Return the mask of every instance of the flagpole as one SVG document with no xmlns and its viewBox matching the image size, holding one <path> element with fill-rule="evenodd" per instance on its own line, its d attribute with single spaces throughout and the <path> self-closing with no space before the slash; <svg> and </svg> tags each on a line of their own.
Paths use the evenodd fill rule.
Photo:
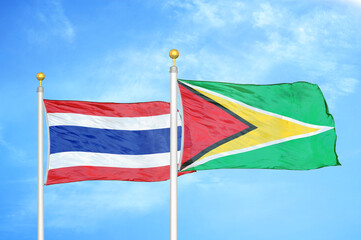
<svg viewBox="0 0 361 240">
<path fill-rule="evenodd" d="M 44 240 L 44 182 L 44 178 L 43 165 L 44 161 L 43 148 L 43 94 L 44 90 L 41 84 L 43 79 L 44 81 L 45 76 L 41 71 L 36 76 L 40 83 L 40 85 L 37 89 L 38 96 L 37 101 L 38 99 L 38 240 Z"/>
<path fill-rule="evenodd" d="M 173 60 L 173 66 L 170 67 L 171 94 L 170 103 L 171 129 L 170 132 L 170 157 L 171 155 L 170 162 L 170 240 L 177 240 L 177 219 L 178 221 L 177 214 L 177 178 L 178 174 L 177 161 L 177 75 L 178 69 L 175 65 L 175 59 L 179 56 L 179 52 L 175 49 L 169 51 L 169 55 Z"/>
</svg>

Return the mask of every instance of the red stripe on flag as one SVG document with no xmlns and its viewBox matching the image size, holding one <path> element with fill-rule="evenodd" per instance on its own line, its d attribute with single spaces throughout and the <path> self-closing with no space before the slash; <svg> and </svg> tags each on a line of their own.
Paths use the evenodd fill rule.
<svg viewBox="0 0 361 240">
<path fill-rule="evenodd" d="M 216 105 L 192 92 L 188 89 L 181 85 L 179 85 L 180 91 L 181 92 L 184 116 L 184 143 L 182 164 L 195 156 L 208 147 L 249 127 L 248 126 Z"/>
<path fill-rule="evenodd" d="M 128 181 L 147 182 L 151 182 L 164 181 L 169 179 L 170 171 L 169 166 L 150 168 L 121 168 L 105 167 L 83 166 L 77 167 L 70 167 L 54 169 L 49 170 L 46 185 L 50 185 L 54 184 L 76 182 L 80 181 L 93 180 L 113 180 Z M 192 172 L 190 171 L 186 172 L 179 172 L 178 176 L 186 174 Z"/>
<path fill-rule="evenodd" d="M 158 115 L 169 114 L 170 112 L 170 105 L 168 102 L 156 101 L 152 102 L 136 103 L 107 103 L 97 102 L 75 101 L 48 100 L 44 100 L 44 102 L 47 113 L 76 113 L 81 114 L 98 116 L 117 117 L 142 117 Z"/>
</svg>

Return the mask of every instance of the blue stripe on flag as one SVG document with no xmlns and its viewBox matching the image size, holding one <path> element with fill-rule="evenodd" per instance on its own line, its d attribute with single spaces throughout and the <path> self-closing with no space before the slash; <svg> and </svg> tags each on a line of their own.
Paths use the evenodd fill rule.
<svg viewBox="0 0 361 240">
<path fill-rule="evenodd" d="M 124 130 L 116 130 L 93 128 L 74 126 L 52 126 L 49 128 L 50 140 L 50 154 L 61 152 L 75 151 L 104 153 L 117 154 L 136 155 L 160 153 L 170 152 L 170 128 L 134 131 Z M 180 150 L 181 142 L 181 127 L 178 125 L 178 150 Z"/>
</svg>

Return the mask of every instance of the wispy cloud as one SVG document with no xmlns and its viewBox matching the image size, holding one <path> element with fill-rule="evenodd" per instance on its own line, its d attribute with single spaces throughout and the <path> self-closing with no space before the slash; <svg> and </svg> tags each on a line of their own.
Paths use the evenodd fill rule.
<svg viewBox="0 0 361 240">
<path fill-rule="evenodd" d="M 158 45 L 158 47 L 139 50 L 133 49 L 126 51 L 116 51 L 113 53 L 109 54 L 104 58 L 106 59 L 99 69 L 101 73 L 107 74 L 106 78 L 109 79 L 108 86 L 104 92 L 99 97 L 100 100 L 105 101 L 118 101 L 122 102 L 137 101 L 167 100 L 169 99 L 159 99 L 159 95 L 164 95 L 164 91 L 168 94 L 168 85 L 169 75 L 167 70 L 164 71 L 164 66 L 170 66 L 170 60 L 167 54 L 169 50 Z"/>
<path fill-rule="evenodd" d="M 22 149 L 18 148 L 16 144 L 12 144 L 5 140 L 2 133 L 3 130 L 1 126 L 0 127 L 0 149 L 3 148 L 6 150 L 3 152 L 7 153 L 8 156 L 17 160 L 22 159 L 24 159 L 25 155 L 26 155 L 24 151 Z"/>
<path fill-rule="evenodd" d="M 213 214 L 212 218 L 218 219 L 227 216 L 227 220 L 222 221 L 231 221 L 233 225 L 235 221 L 239 221 L 239 214 L 243 215 L 243 219 L 257 219 L 262 218 L 276 214 L 279 209 L 283 207 L 284 202 L 279 202 L 272 200 L 272 203 L 269 202 L 269 196 L 276 192 L 281 192 L 293 186 L 293 182 L 283 182 L 277 181 L 266 183 L 263 181 L 257 181 L 245 178 L 240 181 L 235 181 L 234 173 L 239 179 L 240 170 L 214 170 L 218 172 L 208 171 L 200 171 L 195 174 L 188 175 L 179 180 L 179 192 L 183 197 L 183 201 L 193 205 L 194 208 L 199 208 L 198 215 Z M 201 206 L 206 203 L 217 208 L 212 211 L 212 213 L 207 213 L 207 209 Z M 196 201 L 189 193 L 189 191 L 198 193 Z M 193 219 L 189 221 L 197 222 L 199 219 Z M 269 203 L 273 207 L 268 207 Z"/>
<path fill-rule="evenodd" d="M 336 105 L 336 101 L 339 97 L 346 96 L 355 92 L 357 87 L 358 87 L 359 81 L 359 80 L 353 78 L 349 78 L 345 77 L 345 78 L 338 79 L 334 79 L 320 85 L 321 88 L 325 94 L 328 100 L 329 105 L 334 106 Z"/>
<path fill-rule="evenodd" d="M 93 78 L 107 79 L 104 93 L 98 96 L 96 100 L 125 102 L 134 101 L 168 100 L 163 98 L 159 100 L 160 95 L 164 96 L 164 92 L 168 92 L 168 76 L 164 70 L 164 66 L 168 66 L 170 62 L 167 53 L 171 47 L 177 47 L 182 52 L 178 62 L 180 78 L 222 81 L 245 83 L 262 83 L 291 82 L 297 80 L 314 82 L 327 87 L 322 89 L 330 89 L 330 86 L 341 86 L 346 78 L 354 79 L 356 87 L 358 81 L 357 66 L 352 63 L 343 62 L 343 56 L 350 50 L 354 55 L 356 50 L 361 52 L 361 33 L 354 28 L 358 22 L 357 18 L 353 15 L 347 16 L 340 10 L 313 7 L 306 12 L 297 13 L 283 6 L 265 2 L 259 4 L 218 2 L 202 0 L 188 0 L 182 2 L 172 1 L 163 4 L 164 11 L 171 10 L 170 14 L 174 16 L 174 27 L 160 40 L 147 42 L 147 49 L 132 49 L 115 51 L 106 55 L 93 65 L 97 66 L 92 74 Z M 344 92 L 336 95 L 337 90 L 333 91 L 326 90 L 332 99 L 344 96 L 353 92 Z M 211 45 L 205 42 L 212 41 Z"/>
<path fill-rule="evenodd" d="M 260 9 L 253 12 L 254 23 L 254 26 L 259 27 L 271 26 L 274 27 L 280 26 L 284 20 L 284 16 L 282 12 L 278 9 L 274 9 L 269 3 L 264 3 L 260 4 Z"/>
<path fill-rule="evenodd" d="M 167 203 L 169 187 L 164 182 L 156 183 L 109 182 L 93 182 L 74 183 L 63 185 L 56 185 L 47 187 L 45 193 L 46 203 L 47 224 L 49 227 L 60 228 L 73 228 L 79 230 L 89 231 L 89 227 L 93 228 L 106 219 L 110 217 L 117 218 L 114 214 L 115 211 L 121 220 L 124 218 L 120 217 L 130 213 L 133 215 L 142 215 L 155 210 L 161 206 Z"/>
<path fill-rule="evenodd" d="M 314 82 L 320 84 L 325 92 L 332 106 L 337 98 L 353 93 L 358 83 L 358 68 L 353 62 L 351 55 L 361 51 L 360 45 L 361 41 L 361 33 L 354 28 L 359 22 L 357 16 L 346 15 L 341 11 L 333 9 L 313 9 L 305 14 L 298 16 L 282 7 L 273 6 L 268 3 L 260 5 L 260 9 L 254 12 L 253 16 L 255 22 L 255 26 L 261 28 L 267 36 L 267 40 L 257 42 L 258 48 L 263 50 L 263 56 L 268 57 L 271 64 L 268 69 L 270 71 L 278 65 L 284 64 L 287 66 L 293 65 L 294 73 L 302 76 L 301 80 Z M 342 57 L 351 50 L 349 60 Z"/>
<path fill-rule="evenodd" d="M 345 14 L 341 9 L 331 8 L 312 8 L 308 11 L 302 14 L 292 12 L 290 9 L 268 3 L 263 3 L 253 14 L 255 26 L 261 29 L 267 37 L 266 41 L 258 41 L 258 48 L 265 51 L 261 54 L 269 60 L 270 66 L 267 71 L 272 71 L 278 65 L 292 66 L 295 77 L 302 76 L 299 80 L 310 81 L 322 84 L 326 82 L 343 81 L 345 75 L 351 74 L 357 78 L 357 66 L 347 63 L 343 56 L 352 49 L 349 59 L 353 59 L 351 55 L 356 51 L 360 52 L 360 33 L 354 27 L 360 23 L 357 17 L 351 14 Z M 346 94 L 337 94 L 331 98 L 336 98 Z M 281 71 L 288 71 L 284 67 Z"/>
<path fill-rule="evenodd" d="M 181 42 L 180 39 L 187 43 L 186 49 L 193 53 L 182 59 L 184 65 L 180 74 L 187 77 L 208 80 L 228 81 L 246 83 L 269 83 L 299 80 L 316 82 L 321 84 L 325 82 L 337 78 L 341 81 L 346 73 L 339 70 L 346 70 L 344 66 L 348 66 L 347 75 L 351 73 L 357 79 L 357 66 L 343 62 L 342 56 L 348 51 L 360 51 L 361 35 L 354 27 L 360 22 L 355 15 L 347 15 L 340 9 L 311 7 L 308 11 L 300 13 L 270 2 L 264 2 L 259 4 L 243 3 L 238 6 L 227 4 L 223 5 L 212 1 L 194 1 L 182 3 L 173 2 L 165 6 L 171 5 L 175 10 L 182 9 L 182 17 L 178 24 L 180 26 L 187 26 L 187 29 L 173 38 L 175 42 Z M 213 14 L 206 11 L 202 6 L 210 6 L 209 9 L 217 9 L 217 11 L 210 10 Z M 231 8 L 243 16 L 240 18 L 231 13 Z M 206 38 L 214 44 L 212 49 L 208 44 L 204 44 Z M 194 15 L 200 15 L 201 21 L 192 20 Z M 292 65 L 293 72 L 286 68 L 282 67 Z M 338 69 L 331 73 L 329 68 Z M 289 78 L 284 79 L 285 72 Z M 230 43 L 234 49 L 228 48 Z M 254 26 L 250 30 L 249 26 Z M 191 39 L 190 43 L 187 39 Z"/>
<path fill-rule="evenodd" d="M 73 42 L 76 34 L 75 31 L 74 26 L 66 15 L 63 7 L 60 0 L 51 0 L 46 2 L 42 2 L 40 6 L 39 4 L 38 10 L 35 15 L 38 23 L 36 28 L 30 28 L 28 31 L 29 36 L 32 41 L 38 42 L 42 43 L 48 41 L 49 38 L 53 36 L 59 37 L 64 40 L 68 42 Z"/>
<path fill-rule="evenodd" d="M 170 8 L 175 7 L 179 17 L 184 17 L 184 11 L 186 11 L 187 17 L 184 21 L 190 21 L 201 25 L 207 28 L 218 28 L 223 27 L 229 24 L 236 24 L 241 23 L 244 19 L 244 14 L 243 14 L 245 10 L 243 2 L 225 1 L 218 1 L 196 0 L 188 0 L 183 2 L 175 1 L 168 1 L 163 7 Z"/>
<path fill-rule="evenodd" d="M 353 6 L 360 7 L 361 9 L 361 1 L 359 0 L 328 0 L 331 1 L 338 2 L 340 3 L 349 4 Z"/>
<path fill-rule="evenodd" d="M 140 49 L 116 50 L 85 64 L 77 69 L 78 76 L 72 77 L 78 81 L 64 81 L 61 92 L 66 96 L 82 100 L 113 102 L 127 102 L 164 101 L 169 101 L 169 75 L 167 67 L 171 65 L 171 61 L 168 55 L 169 49 L 164 47 L 161 43 L 147 49 Z M 78 89 L 82 89 L 81 93 Z"/>
<path fill-rule="evenodd" d="M 158 210 L 169 202 L 169 185 L 167 182 L 148 183 L 123 182 L 115 181 L 91 181 L 89 182 L 84 182 L 46 186 L 45 189 L 45 222 L 46 228 L 69 228 L 78 231 L 83 231 L 88 232 L 97 228 L 103 222 L 110 218 L 122 220 L 131 213 L 131 217 L 141 216 Z M 26 195 L 18 199 L 13 204 L 17 206 L 13 208 L 13 212 L 4 213 L 2 217 L 4 221 L 11 223 L 12 229 L 3 229 L 9 232 L 15 231 L 20 227 L 31 222 L 32 226 L 37 212 L 36 207 L 36 199 L 32 196 Z M 33 183 L 35 179 L 28 179 Z"/>
<path fill-rule="evenodd" d="M 27 194 L 22 196 L 21 198 L 17 199 L 11 203 L 10 209 L 13 209 L 13 211 L 9 211 L 8 209 L 4 210 L 0 208 L 2 213 L 1 212 L 0 228 L 0 232 L 17 232 L 19 228 L 27 227 L 31 226 L 35 226 L 34 221 L 36 218 L 37 211 L 36 207 L 36 200 L 31 195 Z M 8 224 L 2 224 L 6 222 Z"/>
</svg>

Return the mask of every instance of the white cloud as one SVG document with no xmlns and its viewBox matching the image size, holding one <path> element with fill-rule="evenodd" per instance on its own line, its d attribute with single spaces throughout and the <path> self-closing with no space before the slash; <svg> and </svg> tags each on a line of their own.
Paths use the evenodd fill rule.
<svg viewBox="0 0 361 240">
<path fill-rule="evenodd" d="M 321 84 L 320 87 L 326 96 L 326 97 L 328 101 L 329 105 L 334 106 L 336 105 L 336 101 L 339 97 L 346 96 L 350 94 L 354 93 L 359 83 L 359 80 L 352 78 L 345 77 L 341 78 L 333 79 L 331 80 Z"/>
<path fill-rule="evenodd" d="M 190 201 L 194 209 L 199 209 L 196 215 L 212 214 L 208 216 L 213 219 L 217 219 L 222 218 L 224 222 L 237 220 L 240 213 L 246 219 L 255 219 L 266 216 L 271 216 L 275 214 L 283 204 L 279 202 L 273 202 L 271 209 L 266 206 L 264 201 L 275 192 L 281 192 L 292 187 L 293 183 L 289 181 L 286 183 L 277 181 L 265 183 L 264 181 L 258 181 L 247 179 L 247 177 L 241 178 L 239 176 L 241 170 L 222 170 L 200 171 L 191 175 L 187 175 L 179 179 L 179 193 L 183 198 L 184 203 Z M 209 205 L 217 208 L 210 212 L 205 208 L 202 207 L 205 202 Z M 195 201 L 191 192 L 197 192 L 197 198 Z M 229 220 L 223 219 L 226 215 Z M 208 223 L 212 225 L 214 223 Z"/>
<path fill-rule="evenodd" d="M 269 66 L 265 70 L 272 71 L 273 68 L 282 65 L 287 66 L 292 65 L 295 71 L 294 73 L 296 77 L 302 76 L 300 80 L 313 82 L 319 84 L 324 92 L 329 105 L 334 107 L 338 98 L 346 96 L 353 93 L 358 83 L 357 77 L 358 77 L 357 65 L 349 64 L 343 57 L 348 51 L 352 51 L 347 58 L 352 59 L 351 54 L 361 50 L 360 46 L 361 40 L 361 32 L 357 31 L 355 27 L 359 22 L 355 16 L 351 15 L 345 15 L 342 10 L 338 10 L 334 8 L 324 9 L 315 8 L 299 16 L 284 7 L 274 6 L 268 3 L 260 5 L 260 10 L 256 10 L 253 15 L 255 19 L 255 26 L 263 30 L 267 39 L 266 41 L 258 41 L 256 49 L 261 49 L 257 52 L 252 52 L 258 59 L 267 58 L 266 62 Z M 285 69 L 279 68 L 279 71 L 288 71 Z M 346 74 L 351 77 L 345 77 Z"/>
<path fill-rule="evenodd" d="M 244 83 L 272 83 L 280 81 L 291 81 L 295 78 L 291 75 L 290 79 L 270 79 L 270 73 L 279 66 L 293 64 L 295 70 L 294 74 L 296 78 L 302 73 L 302 80 L 314 82 L 325 85 L 329 81 L 343 81 L 344 72 L 355 72 L 355 66 L 346 67 L 338 58 L 339 49 L 360 49 L 357 42 L 361 40 L 361 36 L 354 27 L 356 23 L 354 18 L 334 9 L 322 9 L 314 8 L 300 15 L 282 6 L 277 6 L 268 2 L 257 5 L 246 3 L 197 0 L 189 0 L 181 2 L 173 1 L 165 3 L 165 11 L 172 10 L 171 14 L 177 13 L 175 20 L 173 31 L 168 32 L 166 37 L 157 42 L 149 42 L 149 48 L 140 50 L 135 49 L 117 51 L 106 56 L 105 64 L 96 64 L 101 66 L 95 75 L 108 79 L 109 88 L 98 100 L 113 101 L 146 101 L 159 99 L 160 91 L 167 91 L 169 76 L 163 66 L 169 66 L 170 61 L 167 55 L 170 46 L 180 47 L 181 56 L 178 60 L 179 78 L 221 81 Z M 264 38 L 252 38 L 259 41 L 247 42 L 247 32 L 235 31 L 245 26 L 253 26 L 258 35 L 263 34 Z M 344 96 L 353 92 L 337 94 L 333 97 Z M 234 39 L 230 46 L 227 41 Z M 212 44 L 205 43 L 212 40 Z"/>
<path fill-rule="evenodd" d="M 333 1 L 339 2 L 341 3 L 350 4 L 354 6 L 361 7 L 361 0 L 330 0 Z"/>
<path fill-rule="evenodd" d="M 66 15 L 60 0 L 52 0 L 42 3 L 39 7 L 39 9 L 36 13 L 37 20 L 39 21 L 39 25 L 36 29 L 34 28 L 29 29 L 28 32 L 31 40 L 38 42 L 46 42 L 50 36 L 55 36 L 59 37 L 68 42 L 73 42 L 75 35 L 75 30 L 73 25 L 69 19 Z"/>
<path fill-rule="evenodd" d="M 279 11 L 275 9 L 268 3 L 262 3 L 260 6 L 261 9 L 257 11 L 253 12 L 254 24 L 257 27 L 264 27 L 270 25 L 274 27 L 279 25 L 282 21 L 283 16 L 282 12 Z"/>
<path fill-rule="evenodd" d="M 11 158 L 15 159 L 18 161 L 23 160 L 26 154 L 22 149 L 16 147 L 17 145 L 9 143 L 8 141 L 4 139 L 2 132 L 3 130 L 1 126 L 0 129 L 0 147 L 3 147 Z"/>
<path fill-rule="evenodd" d="M 123 50 L 108 54 L 103 64 L 99 63 L 100 67 L 97 72 L 95 77 L 106 79 L 105 84 L 107 86 L 102 88 L 106 90 L 97 99 L 101 101 L 138 102 L 160 100 L 166 101 L 169 99 L 159 96 L 164 96 L 164 91 L 169 92 L 167 87 L 169 83 L 169 77 L 168 68 L 171 64 L 171 60 L 168 56 L 168 49 L 156 46 L 158 47 L 139 50 L 133 49 L 126 51 Z"/>
<path fill-rule="evenodd" d="M 67 228 L 82 232 L 88 232 L 96 229 L 103 221 L 107 221 L 109 218 L 116 219 L 120 221 L 141 216 L 160 209 L 169 203 L 169 182 L 156 182 L 152 183 L 109 181 L 89 181 L 83 182 L 44 186 L 45 220 L 45 228 Z M 17 207 L 11 212 L 4 213 L 2 217 L 4 221 L 8 222 L 6 231 L 12 232 L 17 230 L 25 225 L 35 225 L 34 220 L 37 214 L 37 199 L 32 195 L 27 194 L 18 198 L 14 203 Z M 31 186 L 36 186 L 36 180 L 35 178 L 18 181 L 9 181 L 13 184 L 29 182 Z M 32 189 L 32 193 L 37 190 Z M 3 226 L 0 226 L 1 231 Z"/>
<path fill-rule="evenodd" d="M 244 5 L 242 2 L 226 1 L 218 1 L 196 0 L 188 0 L 183 2 L 175 1 L 168 1 L 165 5 L 166 8 L 170 8 L 174 7 L 179 8 L 186 12 L 187 16 L 186 21 L 190 19 L 195 23 L 199 24 L 207 28 L 212 27 L 218 28 L 223 27 L 229 24 L 236 24 L 241 23 L 244 19 Z M 183 12 L 178 14 L 178 17 L 184 17 Z"/>
<path fill-rule="evenodd" d="M 353 78 L 343 78 L 339 83 L 339 88 L 343 93 L 347 94 L 355 92 L 355 90 L 357 86 L 359 81 Z"/>
<path fill-rule="evenodd" d="M 293 9 L 272 2 L 252 3 L 225 1 L 189 0 L 185 1 L 172 1 L 164 3 L 163 10 L 173 17 L 173 27 L 163 36 L 156 40 L 149 40 L 143 49 L 120 49 L 107 54 L 86 66 L 84 71 L 80 70 L 84 76 L 77 77 L 77 83 L 71 82 L 64 82 L 64 87 L 68 86 L 69 90 L 78 95 L 78 89 L 88 89 L 83 93 L 91 93 L 91 100 L 127 102 L 137 101 L 169 100 L 169 80 L 168 67 L 171 63 L 168 54 L 169 49 L 175 47 L 180 50 L 180 56 L 177 62 L 179 69 L 178 78 L 223 81 L 241 83 L 270 83 L 291 81 L 295 79 L 314 82 L 324 86 L 329 82 L 342 81 L 345 75 L 357 80 L 357 66 L 343 62 L 342 55 L 347 55 L 346 51 L 361 51 L 361 32 L 357 31 L 357 19 L 353 16 L 344 15 L 343 10 L 332 8 L 311 8 L 306 12 L 299 13 Z M 281 68 L 287 66 L 292 65 L 294 72 L 289 71 L 286 79 L 282 74 L 288 71 L 287 67 Z M 343 94 L 334 94 L 333 98 L 337 98 L 353 92 L 343 92 Z M 95 90 L 100 87 L 105 90 L 100 93 Z M 52 4 L 61 10 L 59 4 Z M 76 88 L 73 84 L 80 84 Z"/>
<path fill-rule="evenodd" d="M 169 201 L 169 186 L 165 182 L 155 183 L 115 182 L 104 181 L 100 182 L 94 181 L 88 182 L 72 183 L 61 185 L 55 185 L 46 187 L 45 192 L 45 203 L 46 223 L 48 227 L 63 228 L 75 228 L 73 229 L 88 231 L 89 228 L 93 228 L 100 225 L 98 224 L 110 217 L 115 218 L 124 219 L 124 215 L 130 214 L 134 217 L 136 215 L 142 215 L 152 211 L 156 211 L 160 207 Z"/>
<path fill-rule="evenodd" d="M 13 232 L 17 232 L 25 226 L 35 226 L 34 220 L 36 219 L 37 209 L 37 203 L 35 199 L 32 195 L 27 194 L 20 197 L 11 203 L 10 209 L 14 210 L 11 212 L 1 209 L 1 217 L 2 223 L 0 226 L 0 231 Z M 29 182 L 33 182 L 35 187 L 37 181 L 30 180 Z M 10 180 L 10 184 L 15 182 L 11 181 Z M 27 180 L 21 182 L 23 183 L 27 181 Z M 36 190 L 34 188 L 33 194 Z M 4 225 L 3 223 L 8 223 Z"/>
</svg>

